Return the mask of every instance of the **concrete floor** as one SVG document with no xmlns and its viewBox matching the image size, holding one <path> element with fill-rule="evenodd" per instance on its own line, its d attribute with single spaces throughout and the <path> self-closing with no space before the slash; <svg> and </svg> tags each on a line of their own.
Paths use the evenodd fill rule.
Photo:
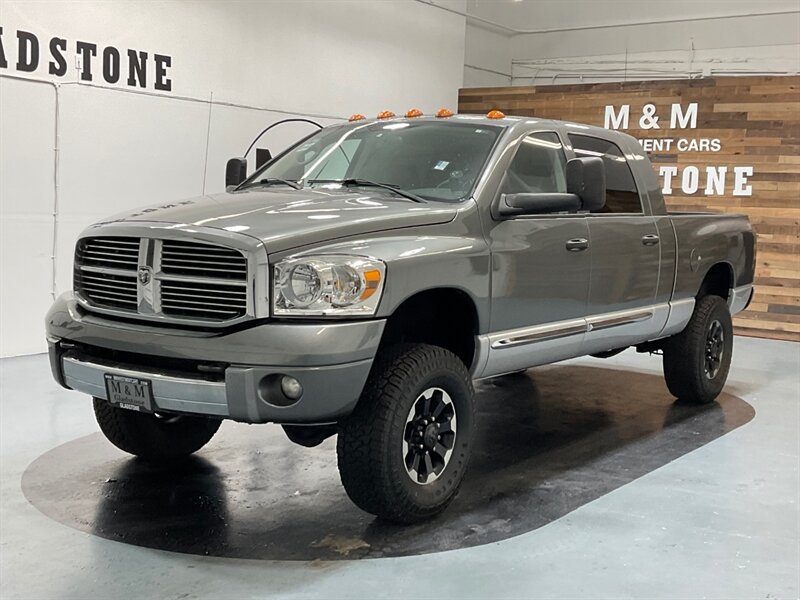
<svg viewBox="0 0 800 600">
<path fill-rule="evenodd" d="M 739 406 L 750 405 L 756 415 L 700 445 L 686 443 L 689 450 L 670 462 L 664 462 L 530 531 L 485 545 L 405 557 L 354 560 L 278 561 L 180 554 L 108 540 L 54 521 L 29 503 L 22 491 L 22 474 L 42 453 L 97 431 L 88 401 L 79 394 L 60 389 L 51 381 L 45 356 L 0 360 L 0 598 L 255 598 L 275 596 L 287 598 L 793 598 L 800 596 L 800 344 L 737 338 L 733 365 L 726 392 Z M 608 360 L 580 359 L 563 364 L 660 376 L 660 359 L 628 352 Z M 64 476 L 57 490 L 67 503 L 83 492 L 77 481 Z M 546 383 L 551 374 L 547 367 L 528 372 L 534 381 Z M 659 443 L 642 444 L 642 451 L 654 452 Z M 50 501 L 57 499 L 55 489 L 46 488 Z M 593 466 L 589 460 L 582 467 L 584 472 Z M 658 429 L 648 439 L 658 441 Z"/>
</svg>

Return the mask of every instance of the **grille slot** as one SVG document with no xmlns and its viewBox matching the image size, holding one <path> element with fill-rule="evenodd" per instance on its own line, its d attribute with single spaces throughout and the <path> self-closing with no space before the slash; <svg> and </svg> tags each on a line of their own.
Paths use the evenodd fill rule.
<svg viewBox="0 0 800 600">
<path fill-rule="evenodd" d="M 199 318 L 209 318 L 223 320 L 233 319 L 245 315 L 247 308 L 247 296 L 245 284 L 236 285 L 207 282 L 200 283 L 196 282 L 162 280 L 161 285 L 161 304 L 163 313 L 168 315 Z"/>
<path fill-rule="evenodd" d="M 89 301 L 98 306 L 136 312 L 138 306 L 137 295 L 137 280 L 135 274 L 128 275 L 92 272 L 76 269 L 75 276 L 75 286 Z"/>
<path fill-rule="evenodd" d="M 208 244 L 173 240 L 165 240 L 162 245 L 161 268 L 165 274 L 175 274 L 196 277 L 219 279 L 245 280 L 247 272 L 247 260 L 238 250 Z"/>
<path fill-rule="evenodd" d="M 139 238 L 113 237 L 106 238 L 87 238 L 79 241 L 76 248 L 76 261 L 82 265 L 117 269 L 136 270 L 138 262 L 140 242 Z"/>
<path fill-rule="evenodd" d="M 240 250 L 210 243 L 184 240 L 163 240 L 129 237 L 96 237 L 79 239 L 75 255 L 74 286 L 78 296 L 87 307 L 128 316 L 135 315 L 148 319 L 154 318 L 180 322 L 215 322 L 224 323 L 248 316 L 248 258 Z"/>
</svg>

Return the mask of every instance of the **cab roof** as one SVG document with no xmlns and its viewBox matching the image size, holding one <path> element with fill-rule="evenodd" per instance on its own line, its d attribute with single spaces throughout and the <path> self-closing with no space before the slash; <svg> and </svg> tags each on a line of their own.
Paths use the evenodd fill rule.
<svg viewBox="0 0 800 600">
<path fill-rule="evenodd" d="M 513 129 L 520 126 L 537 124 L 546 127 L 562 127 L 569 130 L 573 130 L 577 133 L 591 133 L 597 135 L 607 136 L 621 133 L 601 127 L 565 121 L 541 118 L 534 116 L 524 116 L 506 115 L 501 118 L 489 118 L 484 114 L 455 114 L 449 117 L 442 118 L 431 115 L 412 117 L 397 116 L 389 118 L 378 119 L 380 118 L 363 119 L 343 124 L 357 126 L 368 124 L 408 122 L 433 122 L 440 123 L 452 122 L 469 123 L 479 125 L 498 127 L 505 129 Z"/>
</svg>

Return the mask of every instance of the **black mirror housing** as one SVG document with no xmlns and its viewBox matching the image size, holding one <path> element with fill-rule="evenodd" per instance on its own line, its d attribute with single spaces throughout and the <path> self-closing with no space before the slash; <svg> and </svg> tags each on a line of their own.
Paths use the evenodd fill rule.
<svg viewBox="0 0 800 600">
<path fill-rule="evenodd" d="M 272 155 L 270 149 L 260 148 L 256 148 L 256 168 L 257 170 L 272 160 Z"/>
<path fill-rule="evenodd" d="M 567 192 L 579 196 L 581 203 L 581 210 L 592 212 L 600 210 L 605 205 L 606 189 L 604 161 L 598 157 L 584 157 L 568 160 L 566 167 Z"/>
<path fill-rule="evenodd" d="M 232 158 L 227 161 L 225 177 L 225 184 L 226 188 L 235 187 L 242 183 L 247 178 L 247 159 L 243 158 Z"/>
<path fill-rule="evenodd" d="M 501 195 L 498 209 L 500 216 L 507 217 L 529 214 L 541 214 L 576 211 L 581 208 L 581 200 L 577 195 L 569 193 L 518 193 Z"/>
</svg>

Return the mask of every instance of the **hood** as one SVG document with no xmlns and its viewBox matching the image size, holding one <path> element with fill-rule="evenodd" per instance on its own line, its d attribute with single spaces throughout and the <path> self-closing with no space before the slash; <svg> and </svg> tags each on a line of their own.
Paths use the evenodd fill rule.
<svg viewBox="0 0 800 600">
<path fill-rule="evenodd" d="M 351 190 L 283 190 L 257 189 L 203 196 L 146 208 L 116 215 L 105 222 L 158 222 L 208 227 L 245 234 L 263 241 L 270 253 L 333 239 L 405 227 L 445 223 L 454 219 L 459 205 L 436 202 L 416 203 L 388 192 L 385 194 L 371 190 L 368 194 Z"/>
</svg>

